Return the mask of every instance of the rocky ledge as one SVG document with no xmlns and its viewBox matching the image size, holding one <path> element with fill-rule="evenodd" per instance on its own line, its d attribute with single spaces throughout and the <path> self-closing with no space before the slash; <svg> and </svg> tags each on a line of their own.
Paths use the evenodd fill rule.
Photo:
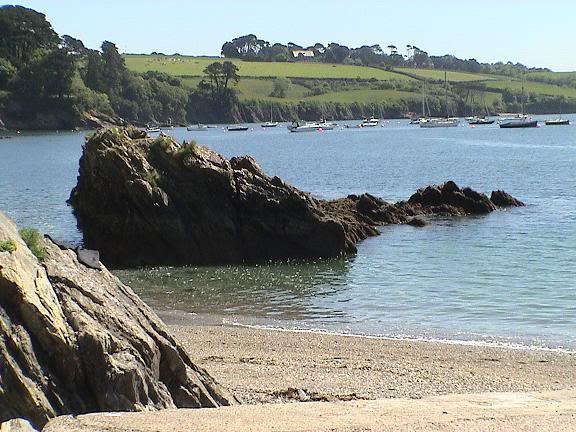
<svg viewBox="0 0 576 432">
<path fill-rule="evenodd" d="M 422 216 L 437 215 L 457 216 L 488 213 L 502 207 L 524 205 L 503 191 L 493 192 L 490 198 L 469 188 L 460 189 L 453 181 L 419 190 L 407 201 L 391 204 L 369 194 L 355 195 L 331 201 L 317 199 L 283 182 L 280 178 L 267 176 L 252 157 L 239 157 L 228 160 L 213 151 L 193 143 L 178 143 L 166 135 L 153 140 L 144 133 L 134 128 L 115 128 L 97 132 L 87 140 L 80 163 L 78 182 L 70 198 L 87 246 L 99 250 L 105 263 L 115 266 L 136 266 L 141 265 L 234 263 L 273 260 L 336 257 L 355 252 L 357 242 L 377 234 L 379 225 L 411 223 L 418 227 L 426 223 Z"/>
<path fill-rule="evenodd" d="M 58 246 L 48 239 L 42 239 L 38 247 L 44 250 L 44 257 L 41 263 L 23 241 L 13 223 L 0 213 L 0 421 L 24 417 L 40 428 L 52 417 L 64 414 L 76 414 L 99 411 L 134 411 L 181 407 L 213 407 L 236 403 L 235 398 L 218 384 L 206 371 L 195 365 L 153 311 L 104 267 L 100 265 L 100 270 L 88 267 L 78 261 L 77 252 Z"/>
</svg>

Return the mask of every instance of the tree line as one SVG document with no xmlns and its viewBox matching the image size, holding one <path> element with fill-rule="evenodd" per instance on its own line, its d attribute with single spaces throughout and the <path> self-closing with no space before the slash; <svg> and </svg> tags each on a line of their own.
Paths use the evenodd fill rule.
<svg viewBox="0 0 576 432">
<path fill-rule="evenodd" d="M 201 82 L 198 89 L 192 91 L 177 78 L 164 73 L 154 72 L 138 73 L 128 70 L 115 44 L 104 40 L 99 50 L 88 49 L 81 40 L 68 35 L 60 36 L 54 31 L 44 14 L 19 6 L 0 6 L 0 118 L 11 120 L 14 124 L 34 127 L 33 122 L 38 122 L 37 127 L 58 128 L 70 128 L 80 124 L 83 113 L 94 112 L 119 116 L 135 124 L 166 123 L 185 123 L 189 113 L 194 113 L 196 104 L 204 104 L 205 109 L 214 110 L 222 119 L 236 102 L 236 96 L 228 84 L 238 80 L 237 69 L 231 62 L 217 63 L 209 66 L 205 72 L 208 79 Z"/>
<path fill-rule="evenodd" d="M 271 43 L 252 34 L 235 38 L 224 43 L 221 50 L 223 56 L 229 58 L 236 58 L 248 61 L 258 61 L 279 62 L 294 61 L 304 58 L 311 61 L 330 63 L 381 67 L 386 68 L 398 67 L 431 68 L 467 72 L 497 74 L 511 76 L 519 76 L 527 71 L 547 71 L 548 69 L 534 68 L 530 69 L 520 63 L 505 62 L 489 63 L 481 63 L 474 59 L 460 59 L 453 55 L 431 56 L 423 49 L 411 44 L 406 45 L 404 53 L 395 45 L 391 44 L 383 48 L 380 44 L 366 45 L 356 48 L 350 48 L 335 42 L 325 45 L 318 43 L 305 47 L 292 42 L 287 44 Z M 297 57 L 293 52 L 308 51 L 313 53 L 313 57 Z"/>
</svg>

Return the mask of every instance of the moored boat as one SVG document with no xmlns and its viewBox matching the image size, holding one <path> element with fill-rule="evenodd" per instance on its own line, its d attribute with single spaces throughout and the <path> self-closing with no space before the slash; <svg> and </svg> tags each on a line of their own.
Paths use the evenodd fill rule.
<svg viewBox="0 0 576 432">
<path fill-rule="evenodd" d="M 365 118 L 360 125 L 360 127 L 364 128 L 365 127 L 376 127 L 378 126 L 380 121 L 379 119 L 373 116 L 369 118 Z"/>
<path fill-rule="evenodd" d="M 545 123 L 547 126 L 562 125 L 570 125 L 570 120 L 566 119 L 564 119 L 558 118 L 560 119 L 556 119 L 546 120 Z"/>
<path fill-rule="evenodd" d="M 500 128 L 533 128 L 538 127 L 538 122 L 530 117 L 528 116 L 523 116 L 518 118 L 508 119 L 499 123 Z"/>
<path fill-rule="evenodd" d="M 485 125 L 494 124 L 496 120 L 485 117 L 471 116 L 473 117 L 469 117 L 466 119 L 469 125 Z"/>
<path fill-rule="evenodd" d="M 261 124 L 261 127 L 264 128 L 271 128 L 276 127 L 278 126 L 278 122 L 274 122 L 271 121 Z"/>
<path fill-rule="evenodd" d="M 438 128 L 457 127 L 459 124 L 459 118 L 431 118 L 427 119 L 421 120 L 419 124 L 421 128 Z"/>
<path fill-rule="evenodd" d="M 195 126 L 193 126 L 191 125 L 187 127 L 187 131 L 204 131 L 208 129 L 208 126 L 199 123 Z"/>
<path fill-rule="evenodd" d="M 296 132 L 294 133 L 303 132 L 308 132 L 319 131 L 323 130 L 322 125 L 321 127 L 320 123 L 314 122 L 308 122 L 301 124 L 300 122 L 296 121 L 289 125 L 287 127 L 290 132 Z"/>
<path fill-rule="evenodd" d="M 150 126 L 145 129 L 146 133 L 159 133 L 161 132 L 161 128 L 156 126 Z"/>
<path fill-rule="evenodd" d="M 231 132 L 246 131 L 250 128 L 248 126 L 238 125 L 230 125 L 232 126 L 227 126 L 226 130 Z"/>
</svg>

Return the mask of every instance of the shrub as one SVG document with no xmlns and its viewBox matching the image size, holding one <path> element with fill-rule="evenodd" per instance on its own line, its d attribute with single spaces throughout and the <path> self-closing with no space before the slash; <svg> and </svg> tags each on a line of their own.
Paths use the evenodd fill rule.
<svg viewBox="0 0 576 432">
<path fill-rule="evenodd" d="M 195 152 L 195 151 L 197 144 L 195 141 L 191 141 L 187 143 L 185 141 L 178 150 L 177 149 L 176 156 L 182 160 L 186 158 L 189 155 Z"/>
<path fill-rule="evenodd" d="M 39 261 L 43 261 L 45 257 L 46 253 L 45 249 L 42 243 L 42 237 L 38 230 L 30 228 L 24 228 L 19 231 L 21 237 L 24 241 L 30 250 L 36 257 Z"/>
<path fill-rule="evenodd" d="M 7 252 L 11 253 L 17 250 L 17 245 L 15 241 L 11 240 L 6 240 L 8 241 L 0 241 L 0 252 Z"/>
</svg>

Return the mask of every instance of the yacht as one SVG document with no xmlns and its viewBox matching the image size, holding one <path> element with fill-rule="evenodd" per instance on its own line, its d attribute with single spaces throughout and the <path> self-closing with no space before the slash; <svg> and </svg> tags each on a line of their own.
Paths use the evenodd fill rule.
<svg viewBox="0 0 576 432">
<path fill-rule="evenodd" d="M 457 127 L 459 124 L 459 119 L 457 118 L 449 117 L 448 112 L 448 95 L 447 78 L 447 74 L 445 71 L 445 101 L 446 117 L 438 118 L 434 118 L 424 119 L 420 120 L 419 125 L 422 128 L 440 128 Z"/>
<path fill-rule="evenodd" d="M 471 117 L 465 118 L 469 125 L 485 125 L 494 124 L 496 120 L 485 117 L 473 116 Z"/>
<path fill-rule="evenodd" d="M 525 76 L 523 76 L 522 83 L 522 112 L 519 114 L 514 114 L 508 117 L 504 117 L 499 123 L 500 128 L 534 128 L 538 127 L 538 122 L 525 114 Z"/>
<path fill-rule="evenodd" d="M 545 123 L 547 126 L 562 125 L 570 125 L 570 120 L 566 119 L 558 118 L 559 119 L 554 119 L 546 120 Z"/>
<path fill-rule="evenodd" d="M 274 122 L 273 120 L 272 109 L 272 104 L 270 107 L 270 121 L 268 121 L 262 124 L 261 125 L 262 128 L 273 128 L 278 126 L 278 122 Z"/>
<path fill-rule="evenodd" d="M 161 128 L 156 126 L 149 126 L 145 129 L 146 133 L 159 133 L 161 132 Z"/>
<path fill-rule="evenodd" d="M 438 128 L 457 127 L 459 124 L 459 118 L 430 118 L 421 120 L 419 124 L 421 128 Z"/>
<path fill-rule="evenodd" d="M 300 122 L 296 121 L 289 125 L 287 127 L 290 132 L 311 132 L 324 130 L 320 123 L 316 122 L 308 122 L 301 124 Z"/>
<path fill-rule="evenodd" d="M 227 126 L 226 130 L 231 132 L 246 131 L 249 129 L 248 126 L 238 125 L 230 125 L 232 126 Z"/>
<path fill-rule="evenodd" d="M 262 126 L 260 127 L 265 128 L 271 128 L 276 127 L 278 126 L 278 122 L 275 122 L 269 121 L 260 125 Z"/>
<path fill-rule="evenodd" d="M 361 124 L 360 123 L 360 127 L 364 128 L 365 127 L 377 127 L 379 124 L 379 119 L 373 116 L 369 118 L 365 118 Z"/>
<path fill-rule="evenodd" d="M 203 124 L 199 123 L 195 126 L 193 126 L 191 125 L 187 127 L 187 131 L 204 131 L 208 129 L 208 126 L 207 126 Z"/>
</svg>

